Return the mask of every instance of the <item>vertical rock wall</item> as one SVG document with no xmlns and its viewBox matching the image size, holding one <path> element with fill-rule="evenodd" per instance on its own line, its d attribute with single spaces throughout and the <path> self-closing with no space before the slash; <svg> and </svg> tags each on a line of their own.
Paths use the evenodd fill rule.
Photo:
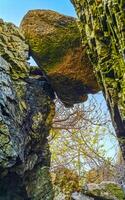
<svg viewBox="0 0 125 200">
<path fill-rule="evenodd" d="M 53 193 L 49 173 L 50 157 L 50 153 L 47 138 L 51 126 L 51 122 L 54 115 L 54 105 L 51 97 L 50 96 L 50 89 L 48 84 L 42 76 L 34 76 L 30 75 L 30 68 L 27 62 L 29 47 L 25 44 L 25 39 L 17 27 L 10 23 L 5 23 L 0 19 L 0 200 L 49 200 L 53 199 Z"/>
<path fill-rule="evenodd" d="M 123 154 L 125 160 L 125 1 L 123 0 L 71 0 L 74 5 L 78 15 L 79 19 L 79 27 L 82 35 L 83 41 L 83 45 L 87 47 L 88 54 L 93 65 L 93 69 L 101 86 L 103 92 L 110 110 L 111 115 L 112 119 Z"/>
</svg>

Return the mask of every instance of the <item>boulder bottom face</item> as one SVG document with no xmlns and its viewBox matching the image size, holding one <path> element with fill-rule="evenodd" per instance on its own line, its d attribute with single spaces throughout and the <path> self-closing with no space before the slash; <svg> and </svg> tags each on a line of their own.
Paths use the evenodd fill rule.
<svg viewBox="0 0 125 200">
<path fill-rule="evenodd" d="M 87 55 L 86 48 L 81 42 L 81 38 L 79 30 L 77 26 L 77 22 L 75 18 L 62 15 L 56 12 L 48 10 L 30 10 L 24 17 L 21 23 L 21 30 L 23 31 L 28 43 L 30 47 L 30 54 L 34 59 L 38 65 L 47 75 L 55 92 L 62 102 L 67 106 L 72 106 L 73 104 L 83 102 L 87 100 L 88 94 L 92 94 L 97 92 L 100 90 L 94 74 L 92 66 Z"/>
<path fill-rule="evenodd" d="M 90 65 L 89 60 L 85 49 L 81 47 L 77 47 L 79 48 L 70 49 L 64 57 L 60 62 L 60 63 L 56 65 L 51 69 L 47 72 L 49 78 L 54 90 L 56 91 L 57 95 L 66 106 L 71 106 L 76 103 L 80 103 L 86 101 L 88 97 L 88 94 L 94 94 L 98 92 L 99 91 L 99 87 L 96 81 L 91 64 Z"/>
<path fill-rule="evenodd" d="M 86 93 L 84 95 L 83 91 L 84 93 L 87 89 L 86 86 L 82 85 L 83 84 L 79 81 L 78 81 L 71 79 L 67 76 L 58 74 L 58 76 L 57 74 L 55 78 L 54 76 L 50 79 L 53 84 L 53 88 L 56 93 L 58 97 L 63 103 L 66 107 L 71 107 L 74 105 L 72 104 L 83 102 L 87 100 L 88 96 Z M 58 83 L 58 88 L 57 86 Z"/>
</svg>

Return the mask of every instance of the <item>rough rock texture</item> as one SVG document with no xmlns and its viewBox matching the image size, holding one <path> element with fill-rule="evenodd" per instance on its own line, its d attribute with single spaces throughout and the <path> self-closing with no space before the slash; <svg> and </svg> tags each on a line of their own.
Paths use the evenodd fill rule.
<svg viewBox="0 0 125 200">
<path fill-rule="evenodd" d="M 87 196 L 81 193 L 75 192 L 72 194 L 72 199 L 75 200 L 94 200 L 94 198 Z"/>
<path fill-rule="evenodd" d="M 100 184 L 96 184 L 94 183 L 88 184 L 86 185 L 87 189 L 88 190 L 84 190 L 81 192 L 80 193 L 76 192 L 72 194 L 72 198 L 75 200 L 124 200 L 125 195 L 119 184 L 115 183 L 116 182 L 112 182 L 106 181 L 108 182 L 101 182 Z"/>
<path fill-rule="evenodd" d="M 66 106 L 71 106 L 75 103 L 84 102 L 87 98 L 87 94 L 97 92 L 99 89 L 93 70 L 92 66 L 90 62 L 86 53 L 86 48 L 82 46 L 81 42 L 81 38 L 77 24 L 75 18 L 62 15 L 53 11 L 47 10 L 30 10 L 24 17 L 21 23 L 21 28 L 24 33 L 28 43 L 30 46 L 30 54 L 34 59 L 40 68 L 46 72 L 51 83 L 58 96 Z"/>
<path fill-rule="evenodd" d="M 99 183 L 98 184 L 94 183 L 89 183 L 83 186 L 84 187 L 81 186 L 79 176 L 73 171 L 63 167 L 57 169 L 51 173 L 53 186 L 55 193 L 55 195 L 54 200 L 72 200 L 70 199 L 77 200 L 124 200 L 125 195 L 123 185 L 121 185 L 115 182 L 107 181 L 102 181 Z"/>
<path fill-rule="evenodd" d="M 87 184 L 88 189 L 86 193 L 87 194 L 90 196 L 93 196 L 95 200 L 96 200 L 96 198 L 97 196 L 99 200 L 103 199 L 107 200 L 105 199 L 110 200 L 124 200 L 125 195 L 119 184 L 118 184 L 114 182 L 110 182 L 106 181 L 108 182 L 103 182 L 99 184 L 93 184 L 95 183 Z"/>
<path fill-rule="evenodd" d="M 91 1 L 85 0 L 71 0 L 75 7 L 80 20 L 79 25 L 80 30 L 82 34 L 83 43 L 87 46 L 88 50 L 88 55 L 92 63 L 97 76 L 99 82 L 104 94 L 109 107 L 111 113 L 112 119 L 123 154 L 125 160 L 125 0 L 89 0 Z"/>
<path fill-rule="evenodd" d="M 28 53 L 29 48 L 26 44 L 23 36 L 17 27 L 10 23 L 5 23 L 0 19 L 0 200 L 49 200 L 53 199 L 52 187 L 49 175 L 50 154 L 47 139 L 51 123 L 54 113 L 54 105 L 49 95 L 50 90 L 49 85 L 42 76 L 34 76 L 30 75 L 30 69 L 27 63 Z"/>
</svg>

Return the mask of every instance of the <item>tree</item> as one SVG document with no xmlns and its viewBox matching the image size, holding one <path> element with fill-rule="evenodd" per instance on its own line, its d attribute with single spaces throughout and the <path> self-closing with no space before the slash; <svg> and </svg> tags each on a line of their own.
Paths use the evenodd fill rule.
<svg viewBox="0 0 125 200">
<path fill-rule="evenodd" d="M 71 196 L 73 192 L 78 191 L 80 191 L 81 187 L 80 189 L 80 183 L 78 174 L 73 170 L 63 167 L 59 167 L 59 168 L 52 172 L 52 180 L 55 190 L 56 196 L 57 194 L 56 198 L 60 192 L 61 193 L 65 195 L 65 200 L 71 200 Z"/>
<path fill-rule="evenodd" d="M 112 160 L 108 154 L 106 153 L 110 150 L 108 148 L 106 152 L 104 141 L 108 139 L 107 138 L 111 137 L 116 146 L 116 140 L 113 128 L 112 129 L 110 118 L 106 111 L 107 110 L 103 111 L 101 107 L 105 106 L 103 105 L 97 104 L 97 100 L 93 96 L 88 103 L 84 104 L 76 104 L 73 108 L 67 109 L 63 107 L 64 106 L 57 101 L 57 111 L 55 117 L 53 121 L 53 127 L 49 139 L 50 147 L 52 155 L 52 159 L 51 166 L 52 170 L 59 167 L 64 166 L 62 167 L 67 167 L 76 171 L 80 177 L 84 177 L 86 172 L 90 169 L 96 168 L 101 166 Z M 111 143 L 109 147 L 111 148 Z"/>
</svg>

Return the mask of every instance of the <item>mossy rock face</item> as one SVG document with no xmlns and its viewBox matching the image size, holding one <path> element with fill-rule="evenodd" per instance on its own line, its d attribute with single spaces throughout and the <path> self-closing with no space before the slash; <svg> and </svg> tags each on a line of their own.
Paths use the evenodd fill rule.
<svg viewBox="0 0 125 200">
<path fill-rule="evenodd" d="M 13 79 L 16 80 L 20 78 L 24 78 L 28 76 L 29 71 L 29 67 L 27 63 L 29 51 L 29 46 L 26 44 L 25 39 L 25 38 L 19 28 L 14 25 L 15 24 L 4 22 L 1 18 L 0 21 L 0 56 L 4 59 L 11 65 L 14 66 L 10 68 L 10 73 Z"/>
<path fill-rule="evenodd" d="M 79 27 L 82 37 L 83 42 L 87 44 L 87 51 L 93 65 L 94 70 L 97 76 L 98 81 L 101 87 L 111 114 L 112 120 L 118 139 L 123 155 L 124 161 L 125 159 L 125 115 L 125 2 L 124 0 L 118 1 L 120 0 L 89 0 L 91 1 L 85 0 L 71 0 L 71 1 L 75 7 L 79 20 Z"/>
<path fill-rule="evenodd" d="M 33 200 L 53 200 L 54 196 L 53 190 L 52 186 L 51 181 L 49 170 L 49 167 L 43 166 L 45 167 L 36 167 L 36 170 L 32 171 L 29 173 L 29 177 L 27 187 L 28 196 Z"/>
<path fill-rule="evenodd" d="M 95 183 L 88 184 L 88 194 L 89 194 L 100 197 L 101 199 L 101 197 L 108 200 L 124 200 L 125 195 L 119 184 L 118 184 L 114 182 L 104 181 L 106 182 L 103 182 L 99 184 L 93 184 Z"/>
<path fill-rule="evenodd" d="M 76 19 L 72 17 L 65 16 L 53 11 L 47 10 L 30 10 L 24 17 L 21 23 L 21 28 L 25 36 L 30 47 L 30 53 L 40 68 L 45 71 L 49 78 L 52 85 L 58 96 L 62 101 L 65 105 L 69 106 L 77 103 L 86 101 L 88 93 L 96 93 L 99 89 L 95 76 L 93 72 L 92 66 L 87 55 L 85 47 L 82 47 L 80 34 L 77 26 Z"/>
<path fill-rule="evenodd" d="M 53 92 L 50 87 L 49 83 L 37 75 L 32 76 L 28 62 L 27 64 L 29 46 L 26 44 L 25 39 L 18 27 L 13 24 L 4 22 L 3 20 L 0 20 L 0 200 L 22 200 L 26 199 L 39 200 L 53 200 L 53 194 L 52 187 L 49 175 L 50 157 L 49 145 L 47 139 L 54 114 L 54 104 L 52 100 L 54 96 Z"/>
</svg>

